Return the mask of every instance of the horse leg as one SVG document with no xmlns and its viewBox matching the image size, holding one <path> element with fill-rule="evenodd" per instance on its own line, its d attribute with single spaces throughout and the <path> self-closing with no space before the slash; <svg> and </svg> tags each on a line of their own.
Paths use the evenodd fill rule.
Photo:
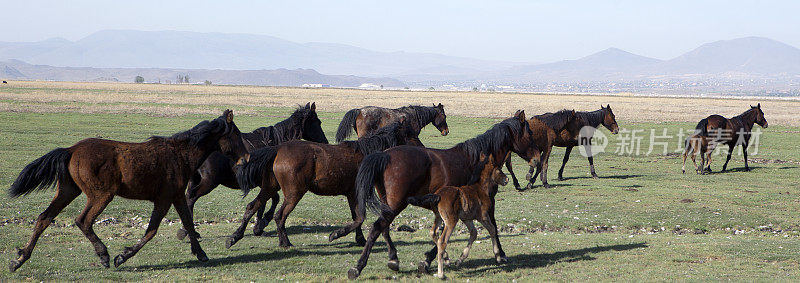
<svg viewBox="0 0 800 283">
<path fill-rule="evenodd" d="M 96 219 L 99 215 L 107 206 L 114 197 L 111 193 L 98 196 L 94 196 L 87 198 L 87 203 L 82 213 L 76 218 L 75 223 L 76 225 L 83 233 L 92 244 L 96 253 L 100 259 L 103 266 L 107 268 L 110 267 L 109 262 L 109 256 L 106 245 L 103 243 L 93 230 L 93 225 Z"/>
<path fill-rule="evenodd" d="M 453 216 L 444 218 L 445 225 L 442 234 L 439 238 L 437 242 L 437 250 L 438 248 L 437 258 L 438 268 L 437 273 L 435 276 L 441 279 L 445 279 L 444 271 L 444 255 L 445 257 L 447 243 L 453 231 L 456 224 L 457 224 L 458 218 Z"/>
<path fill-rule="evenodd" d="M 595 169 L 593 161 L 593 155 L 591 151 L 591 147 L 589 145 L 585 145 L 585 149 L 588 157 L 587 156 L 590 166 L 590 171 L 592 178 L 597 179 L 599 178 L 595 171 Z"/>
<path fill-rule="evenodd" d="M 745 171 L 750 171 L 749 165 L 748 164 L 748 160 L 747 153 L 748 143 L 746 142 L 742 144 L 743 155 L 745 164 Z"/>
<path fill-rule="evenodd" d="M 528 177 L 529 181 L 528 186 L 527 184 L 526 189 L 532 189 L 535 183 L 536 178 L 537 178 L 542 171 L 542 167 L 544 166 L 545 161 L 539 161 L 535 168 L 533 167 L 529 168 L 529 172 L 527 176 L 525 177 Z"/>
<path fill-rule="evenodd" d="M 114 264 L 116 268 L 132 257 L 150 240 L 154 237 L 162 220 L 170 208 L 171 200 L 167 199 L 167 200 L 160 199 L 154 203 L 154 209 L 144 236 L 133 246 L 125 248 L 123 252 L 115 257 Z"/>
<path fill-rule="evenodd" d="M 683 152 L 682 157 L 683 162 L 682 169 L 682 174 L 685 174 L 685 166 L 688 152 L 688 148 Z"/>
<path fill-rule="evenodd" d="M 470 221 L 462 221 L 465 225 L 469 231 L 470 235 L 469 234 L 469 239 L 467 245 L 463 251 L 459 259 L 455 262 L 455 266 L 460 266 L 463 261 L 466 260 L 469 254 L 471 247 L 473 243 L 477 238 L 477 231 L 472 220 L 468 220 Z"/>
<path fill-rule="evenodd" d="M 543 159 L 540 163 L 541 180 L 544 188 L 550 188 L 550 186 L 548 182 L 547 181 L 547 173 L 549 165 L 549 162 L 550 150 L 546 150 L 546 151 L 543 155 L 542 159 Z"/>
<path fill-rule="evenodd" d="M 569 159 L 571 152 L 573 148 L 572 146 L 567 146 L 569 147 L 566 147 L 565 155 L 563 159 L 562 164 L 559 170 L 558 177 L 559 181 L 564 181 L 563 174 L 563 173 L 565 166 Z"/>
<path fill-rule="evenodd" d="M 190 180 L 186 194 L 187 205 L 193 218 L 194 206 L 198 199 L 203 196 L 209 193 L 219 185 L 219 182 L 214 180 L 210 177 L 204 177 L 196 171 Z M 186 229 L 182 228 L 177 231 L 177 236 L 179 240 L 183 240 L 187 235 Z"/>
<path fill-rule="evenodd" d="M 286 220 L 291 212 L 296 206 L 299 201 L 305 193 L 304 191 L 297 193 L 290 193 L 295 192 L 300 191 L 291 187 L 286 187 L 283 189 L 284 195 L 284 200 L 281 207 L 278 211 L 278 216 L 276 220 L 278 239 L 279 237 L 279 246 L 283 248 L 288 248 L 293 246 L 289 240 L 285 228 Z M 289 194 L 286 193 L 288 190 Z"/>
<path fill-rule="evenodd" d="M 516 189 L 518 190 L 522 190 L 518 181 L 512 168 L 511 160 L 510 155 L 505 161 L 506 168 L 507 168 L 510 175 L 511 175 L 513 184 Z"/>
<path fill-rule="evenodd" d="M 492 240 L 493 248 L 493 252 L 494 252 L 497 263 L 503 263 L 507 261 L 507 257 L 506 257 L 504 252 L 501 247 L 496 226 L 490 221 L 482 220 L 481 223 L 484 227 L 489 233 Z"/>
<path fill-rule="evenodd" d="M 437 246 L 436 246 L 439 236 L 438 231 L 439 227 L 442 223 L 442 219 L 436 210 L 435 212 L 435 218 L 434 223 L 430 232 L 430 235 L 434 244 L 433 248 L 429 251 L 424 253 L 425 259 L 418 263 L 418 272 L 422 274 L 423 273 L 427 273 L 427 270 L 431 263 L 435 258 L 437 254 Z"/>
<path fill-rule="evenodd" d="M 265 227 L 268 226 L 269 222 L 273 220 L 275 211 L 277 206 L 280 199 L 279 195 L 276 191 L 271 198 L 271 205 L 270 209 L 266 213 L 266 217 L 263 216 L 266 204 L 266 202 L 263 203 L 256 215 L 257 219 L 253 231 L 254 235 L 258 236 L 263 234 Z"/>
<path fill-rule="evenodd" d="M 374 222 L 367 237 L 367 241 L 361 256 L 358 261 L 356 266 L 348 270 L 348 278 L 352 280 L 358 277 L 366 265 L 370 254 L 375 242 L 384 230 L 388 229 L 397 214 L 392 211 L 386 211 Z"/>
<path fill-rule="evenodd" d="M 384 239 L 387 243 L 388 249 L 388 257 L 389 259 L 387 263 L 388 268 L 394 271 L 399 271 L 399 260 L 397 254 L 397 250 L 390 236 L 390 229 L 385 229 L 382 234 Z"/>
<path fill-rule="evenodd" d="M 250 202 L 247 206 L 240 225 L 234 233 L 230 235 L 226 243 L 226 247 L 229 248 L 243 238 L 245 230 L 251 219 L 256 212 L 258 207 L 262 206 L 266 201 L 267 196 L 270 194 L 269 189 L 261 188 L 259 193 L 254 200 Z"/>
<path fill-rule="evenodd" d="M 725 162 L 721 171 L 722 172 L 724 172 L 726 169 L 730 160 L 735 147 L 735 144 L 732 146 L 729 145 L 728 153 L 726 158 L 726 162 Z M 710 170 L 710 165 L 709 167 L 709 172 Z"/>
<path fill-rule="evenodd" d="M 188 208 L 185 198 L 178 196 L 173 202 L 173 206 L 174 206 L 181 220 L 183 227 L 187 230 L 191 245 L 191 250 L 192 254 L 196 255 L 197 259 L 202 262 L 208 261 L 208 257 L 202 249 L 198 241 L 199 235 L 195 229 L 191 211 Z"/>
<path fill-rule="evenodd" d="M 14 260 L 11 260 L 9 267 L 10 272 L 14 272 L 24 263 L 29 259 L 34 248 L 39 238 L 43 232 L 52 222 L 55 217 L 69 204 L 78 196 L 80 195 L 81 191 L 73 184 L 64 184 L 60 182 L 58 184 L 58 191 L 48 207 L 38 216 L 33 229 L 33 233 L 25 246 L 17 251 L 18 258 Z"/>
<path fill-rule="evenodd" d="M 366 241 L 364 237 L 363 232 L 361 225 L 363 222 L 365 217 L 364 213 L 358 212 L 358 205 L 356 197 L 357 196 L 351 195 L 347 199 L 353 221 L 351 225 L 355 226 L 356 231 L 355 240 L 357 245 L 363 247 Z M 387 235 L 384 237 L 388 237 L 388 233 Z"/>
</svg>

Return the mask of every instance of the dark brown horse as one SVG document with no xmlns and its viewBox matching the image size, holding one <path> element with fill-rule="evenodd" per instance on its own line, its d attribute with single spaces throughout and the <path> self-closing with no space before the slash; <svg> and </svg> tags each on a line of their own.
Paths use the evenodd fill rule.
<svg viewBox="0 0 800 283">
<path fill-rule="evenodd" d="M 523 111 L 518 111 L 515 116 L 500 122 L 484 133 L 474 138 L 458 144 L 447 150 L 408 146 L 400 146 L 366 156 L 359 168 L 356 183 L 359 206 L 369 205 L 379 216 L 372 226 L 363 252 L 355 267 L 348 271 L 349 278 L 353 279 L 359 276 L 366 264 L 373 246 L 378 236 L 382 235 L 388 244 L 389 260 L 388 265 L 390 269 L 397 271 L 400 267 L 396 249 L 390 237 L 388 229 L 393 219 L 408 206 L 407 197 L 429 195 L 444 186 L 459 186 L 468 184 L 483 168 L 480 164 L 480 157 L 490 155 L 496 160 L 490 161 L 497 166 L 502 165 L 508 152 L 513 151 L 529 162 L 537 162 L 538 150 L 531 143 L 531 134 Z M 351 227 L 345 227 L 334 233 L 344 235 L 350 231 Z M 505 257 L 502 248 L 498 246 L 500 259 Z M 426 255 L 431 257 L 436 254 L 435 248 Z M 376 199 L 375 187 L 381 200 Z M 492 218 L 491 223 L 496 226 L 496 221 Z M 496 192 L 489 192 L 493 198 Z"/>
<path fill-rule="evenodd" d="M 18 251 L 19 258 L 11 261 L 9 270 L 14 271 L 30 258 L 31 253 L 40 236 L 58 214 L 82 192 L 87 195 L 87 205 L 75 221 L 76 225 L 92 243 L 103 266 L 109 267 L 109 255 L 106 247 L 95 233 L 92 227 L 99 215 L 115 196 L 131 199 L 148 200 L 155 204 L 145 235 L 134 246 L 128 247 L 114 259 L 114 265 L 118 266 L 134 255 L 150 240 L 154 237 L 161 221 L 172 205 L 176 208 L 185 229 L 189 232 L 192 253 L 201 261 L 208 261 L 207 257 L 199 244 L 184 194 L 188 180 L 212 152 L 220 151 L 233 158 L 246 154 L 238 129 L 234 123 L 232 111 L 226 110 L 220 118 L 210 121 L 203 121 L 190 130 L 167 137 L 153 137 L 142 143 L 131 143 L 92 138 L 83 140 L 68 148 L 58 148 L 27 165 L 9 189 L 9 194 L 13 197 L 24 195 L 38 189 L 45 189 L 57 182 L 57 193 L 48 208 L 37 218 L 32 236 L 26 246 Z"/>
<path fill-rule="evenodd" d="M 380 128 L 397 121 L 402 117 L 406 117 L 406 120 L 411 123 L 418 136 L 422 128 L 431 122 L 440 131 L 442 136 L 448 135 L 449 131 L 446 120 L 446 116 L 443 105 L 440 103 L 431 107 L 419 106 L 407 106 L 395 109 L 391 109 L 373 106 L 369 106 L 350 110 L 344 116 L 337 130 L 336 141 L 340 142 L 348 138 L 351 134 L 351 130 L 355 130 L 358 137 L 362 137 Z"/>
<path fill-rule="evenodd" d="M 764 128 L 768 128 L 768 123 L 761 108 L 760 103 L 756 106 L 750 106 L 751 108 L 739 115 L 729 119 L 719 115 L 712 115 L 700 121 L 695 129 L 700 131 L 700 135 L 711 138 L 716 142 L 728 145 L 728 152 L 726 160 L 721 171 L 725 171 L 730 160 L 733 151 L 736 145 L 742 145 L 745 167 L 745 172 L 750 170 L 748 163 L 747 150 L 752 131 L 753 125 L 756 124 Z M 705 169 L 711 173 L 710 161 Z"/>
<path fill-rule="evenodd" d="M 433 193 L 420 197 L 408 197 L 409 204 L 426 208 L 433 208 L 435 219 L 431 234 L 438 251 L 437 255 L 438 267 L 437 277 L 444 279 L 444 266 L 449 260 L 445 258 L 447 243 L 458 221 L 462 221 L 468 229 L 470 234 L 467 245 L 459 259 L 454 263 L 457 267 L 467 258 L 472 245 L 477 238 L 477 231 L 474 225 L 474 220 L 478 220 L 489 233 L 493 244 L 496 260 L 499 262 L 504 260 L 499 253 L 501 251 L 497 228 L 490 219 L 494 218 L 495 200 L 488 193 L 498 191 L 498 185 L 505 186 L 508 182 L 506 175 L 501 171 L 502 165 L 496 166 L 490 160 L 494 158 L 488 155 L 483 162 L 484 166 L 480 173 L 478 182 L 463 186 L 444 186 Z M 427 257 L 425 261 L 420 262 L 418 270 L 422 273 L 427 273 L 427 269 L 430 264 L 431 257 Z M 437 235 L 437 230 L 441 223 L 445 223 L 441 236 Z"/>
<path fill-rule="evenodd" d="M 268 147 L 254 151 L 247 157 L 243 158 L 244 162 L 237 171 L 237 178 L 241 187 L 246 191 L 257 186 L 261 186 L 261 192 L 255 200 L 264 203 L 269 196 L 280 190 L 284 193 L 284 200 L 277 214 L 276 223 L 280 247 L 292 247 L 285 230 L 286 219 L 306 192 L 324 196 L 346 196 L 354 222 L 363 222 L 364 212 L 356 213 L 356 195 L 354 191 L 355 178 L 359 164 L 366 155 L 399 145 L 409 144 L 414 145 L 420 144 L 413 127 L 403 119 L 355 141 L 345 141 L 336 145 L 323 144 L 306 141 L 292 141 L 273 147 Z M 253 210 L 249 205 L 241 226 L 230 237 L 227 244 L 229 248 L 243 237 L 243 232 L 249 219 L 253 214 Z M 356 242 L 363 246 L 364 239 L 360 227 L 357 229 Z"/>
<path fill-rule="evenodd" d="M 315 111 L 315 103 L 308 103 L 304 106 L 298 107 L 290 117 L 272 126 L 258 128 L 250 133 L 242 133 L 241 136 L 247 152 L 251 152 L 256 149 L 279 144 L 291 140 L 303 139 L 327 144 L 328 141 L 321 127 L 321 123 Z M 232 169 L 235 161 L 216 151 L 210 155 L 190 180 L 186 194 L 187 202 L 190 210 L 193 214 L 194 206 L 198 199 L 214 190 L 217 186 L 221 185 L 234 189 L 239 189 L 235 174 Z M 279 199 L 277 192 L 272 197 L 272 204 L 270 209 L 267 213 L 267 217 L 262 219 L 265 206 L 259 207 L 256 216 L 256 224 L 253 231 L 255 235 L 261 235 L 263 230 L 272 218 Z M 178 238 L 183 239 L 186 235 L 186 229 L 179 229 Z"/>
<path fill-rule="evenodd" d="M 609 104 L 605 107 L 601 106 L 601 109 L 589 112 L 575 112 L 584 123 L 576 132 L 572 132 L 566 133 L 562 131 L 557 137 L 554 143 L 554 146 L 561 147 L 566 147 L 565 155 L 560 169 L 558 174 L 559 180 L 564 180 L 563 176 L 563 172 L 572 150 L 574 147 L 579 145 L 578 137 L 581 128 L 588 126 L 594 128 L 598 128 L 601 124 L 613 134 L 617 134 L 619 129 L 613 112 Z M 590 168 L 590 172 L 593 178 L 598 178 L 594 168 L 593 158 L 589 146 L 586 147 Z M 582 137 L 591 140 L 591 136 L 587 137 Z"/>
<path fill-rule="evenodd" d="M 532 188 L 537 176 L 541 173 L 541 180 L 544 187 L 549 188 L 550 186 L 547 180 L 547 173 L 549 165 L 549 158 L 552 151 L 552 146 L 559 140 L 568 140 L 574 138 L 571 135 L 579 133 L 581 128 L 586 123 L 578 116 L 574 110 L 568 110 L 564 109 L 555 113 L 547 113 L 535 116 L 527 121 L 532 133 L 532 141 L 541 152 L 541 160 L 535 168 L 530 168 L 527 177 L 529 183 L 526 188 Z M 513 171 L 510 158 L 506 160 L 506 166 L 511 174 L 514 185 L 517 190 L 522 190 Z M 530 173 L 535 169 L 535 174 Z"/>
</svg>

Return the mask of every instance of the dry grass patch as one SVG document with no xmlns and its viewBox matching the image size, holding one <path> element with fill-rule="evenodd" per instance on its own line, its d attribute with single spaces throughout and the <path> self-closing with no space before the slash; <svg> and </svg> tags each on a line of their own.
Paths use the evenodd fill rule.
<svg viewBox="0 0 800 283">
<path fill-rule="evenodd" d="M 338 112 L 369 105 L 396 107 L 412 104 L 426 105 L 440 102 L 446 105 L 447 114 L 471 117 L 506 117 L 518 109 L 524 109 L 533 114 L 556 111 L 565 108 L 583 111 L 599 109 L 601 105 L 611 104 L 618 119 L 631 122 L 656 122 L 667 121 L 690 122 L 697 121 L 711 114 L 719 114 L 729 117 L 740 114 L 750 105 L 761 104 L 771 125 L 800 126 L 800 120 L 796 119 L 795 112 L 800 106 L 800 101 L 777 100 L 765 98 L 761 100 L 731 98 L 727 99 L 644 97 L 621 95 L 583 95 L 453 92 L 363 90 L 244 86 L 168 85 L 160 84 L 94 83 L 68 82 L 13 81 L 0 89 L 0 99 L 26 102 L 32 104 L 41 103 L 70 102 L 95 105 L 91 107 L 81 107 L 81 111 L 120 112 L 133 111 L 137 113 L 146 113 L 152 110 L 162 113 L 157 107 L 146 107 L 139 105 L 97 105 L 101 103 L 138 103 L 198 106 L 208 105 L 210 110 L 219 105 L 270 107 L 289 107 L 314 101 L 326 112 Z M 75 111 L 71 107 L 54 105 L 47 107 L 32 107 L 24 111 Z M 2 111 L 13 111 L 13 105 L 5 105 Z M 190 113 L 208 113 L 204 111 L 194 109 Z"/>
</svg>

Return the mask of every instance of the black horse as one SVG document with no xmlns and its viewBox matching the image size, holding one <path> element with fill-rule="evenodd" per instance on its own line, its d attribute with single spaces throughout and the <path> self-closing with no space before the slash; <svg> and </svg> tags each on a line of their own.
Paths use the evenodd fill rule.
<svg viewBox="0 0 800 283">
<path fill-rule="evenodd" d="M 304 106 L 298 107 L 290 117 L 272 126 L 258 128 L 250 133 L 242 133 L 241 137 L 247 152 L 252 152 L 257 149 L 280 144 L 288 141 L 302 139 L 327 144 L 328 141 L 321 127 L 321 123 L 315 111 L 315 103 L 308 103 Z M 209 193 L 220 184 L 233 189 L 240 189 L 232 168 L 235 162 L 221 153 L 217 152 L 210 155 L 190 180 L 186 194 L 188 206 L 193 215 L 194 205 L 199 198 Z M 272 204 L 270 209 L 267 213 L 267 218 L 263 219 L 265 205 L 258 208 L 256 223 L 253 231 L 255 235 L 261 235 L 264 228 L 272 218 L 275 209 L 280 198 L 276 192 L 272 198 Z M 186 235 L 182 228 L 178 233 L 178 238 L 183 239 Z"/>
<path fill-rule="evenodd" d="M 617 134 L 619 129 L 613 112 L 609 104 L 604 108 L 601 104 L 601 109 L 588 112 L 576 112 L 576 114 L 584 123 L 577 131 L 586 126 L 597 128 L 602 124 L 606 128 L 613 134 Z M 559 169 L 558 176 L 559 180 L 563 181 L 563 171 L 566 164 L 569 159 L 570 154 L 573 148 L 579 144 L 579 140 L 578 139 L 579 133 L 575 132 L 570 134 L 563 133 L 556 135 L 560 138 L 556 139 L 553 145 L 560 147 L 566 147 L 565 154 L 561 168 Z M 587 154 L 590 167 L 590 172 L 593 178 L 599 178 L 595 172 L 592 154 Z M 592 137 L 585 137 L 590 139 Z M 564 137 L 570 137 L 565 139 Z"/>
</svg>

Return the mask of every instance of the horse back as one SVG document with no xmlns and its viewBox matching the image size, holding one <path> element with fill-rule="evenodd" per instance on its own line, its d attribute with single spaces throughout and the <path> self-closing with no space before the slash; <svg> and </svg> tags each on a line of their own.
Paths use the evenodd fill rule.
<svg viewBox="0 0 800 283">
<path fill-rule="evenodd" d="M 309 141 L 295 140 L 279 145 L 273 166 L 274 173 L 279 180 L 284 180 L 306 188 L 319 195 L 340 195 L 352 191 L 354 186 L 359 164 L 363 157 L 360 152 L 347 147 L 341 144 L 337 145 L 323 144 Z"/>
</svg>

